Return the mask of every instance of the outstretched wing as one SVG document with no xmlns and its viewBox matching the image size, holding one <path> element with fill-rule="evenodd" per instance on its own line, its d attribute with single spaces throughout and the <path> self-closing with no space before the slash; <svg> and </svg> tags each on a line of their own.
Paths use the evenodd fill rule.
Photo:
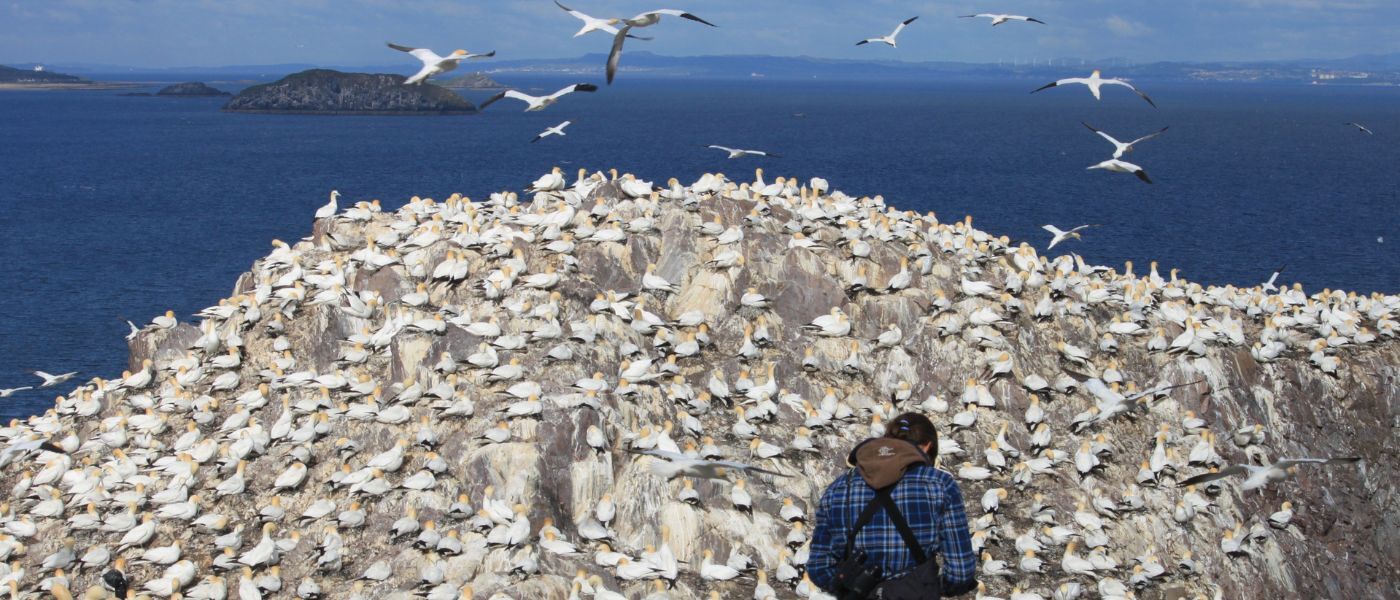
<svg viewBox="0 0 1400 600">
<path fill-rule="evenodd" d="M 1078 226 L 1070 230 L 1070 234 L 1071 233 L 1077 232 L 1087 228 L 1100 226 L 1096 224 L 1086 224 L 1084 225 Z"/>
<path fill-rule="evenodd" d="M 479 105 L 478 110 L 482 110 L 494 103 L 502 99 L 507 97 L 524 101 L 528 103 L 533 103 L 533 98 L 514 90 L 507 90 L 494 95 Z"/>
<path fill-rule="evenodd" d="M 443 59 L 430 49 L 409 47 L 386 42 L 387 46 L 393 49 L 408 53 L 426 64 L 435 64 Z"/>
<path fill-rule="evenodd" d="M 666 15 L 675 16 L 704 24 L 713 27 L 717 26 L 693 14 L 681 10 L 673 9 L 659 9 L 643 13 L 632 20 L 638 20 L 648 15 Z"/>
<path fill-rule="evenodd" d="M 620 29 L 614 37 L 613 43 L 606 64 L 606 80 L 609 85 L 613 82 L 618 66 L 623 45 L 632 27 L 631 25 L 626 25 Z"/>
<path fill-rule="evenodd" d="M 1084 126 L 1112 143 L 1117 146 L 1123 145 L 1121 143 L 1110 135 L 1102 131 L 1097 129 L 1090 125 L 1085 122 L 1081 121 Z"/>
<path fill-rule="evenodd" d="M 1156 137 L 1160 135 L 1169 129 L 1169 127 L 1164 127 L 1156 132 L 1136 139 L 1129 143 L 1130 146 Z"/>
<path fill-rule="evenodd" d="M 709 145 L 708 148 L 713 149 L 718 149 L 727 152 L 735 152 L 735 149 L 727 147 L 716 145 Z"/>
<path fill-rule="evenodd" d="M 761 473 L 779 477 L 788 477 L 787 475 L 773 471 L 734 461 L 713 461 L 711 464 L 721 467 L 744 471 Z"/>
<path fill-rule="evenodd" d="M 996 15 L 985 13 L 978 13 L 980 14 L 968 15 L 961 16 L 958 18 L 995 18 Z"/>
<path fill-rule="evenodd" d="M 590 16 L 578 11 L 572 9 L 564 5 L 557 0 L 555 0 L 555 4 L 572 16 L 581 20 L 586 21 L 591 20 Z"/>
<path fill-rule="evenodd" d="M 1346 463 L 1354 463 L 1359 461 L 1361 457 L 1331 457 L 1327 458 L 1304 458 L 1286 459 L 1275 462 L 1273 466 L 1279 469 L 1285 470 L 1291 467 L 1306 464 L 1323 464 Z"/>
<path fill-rule="evenodd" d="M 918 19 L 918 15 L 901 22 L 895 29 L 891 35 L 891 37 L 895 37 L 909 24 Z"/>
<path fill-rule="evenodd" d="M 875 38 L 871 38 L 873 39 L 868 39 L 857 42 L 855 45 L 859 46 L 860 45 L 864 45 L 869 43 L 873 41 L 879 41 L 879 39 Z"/>
<path fill-rule="evenodd" d="M 1030 17 L 1022 17 L 1022 20 L 1029 22 L 1040 23 L 1038 24 L 1046 25 L 1047 23 L 1038 19 Z"/>
<path fill-rule="evenodd" d="M 1213 473 L 1206 473 L 1182 480 L 1177 483 L 1177 487 L 1185 487 L 1222 479 L 1234 475 L 1243 475 L 1249 473 L 1249 468 L 1244 465 L 1232 465 Z"/>
<path fill-rule="evenodd" d="M 1063 80 L 1059 81 L 1052 82 L 1034 90 L 1031 93 L 1033 94 L 1043 90 L 1055 87 L 1059 85 Z"/>
<path fill-rule="evenodd" d="M 1133 91 L 1155 108 L 1157 108 L 1157 106 L 1153 100 L 1143 92 L 1128 82 L 1118 79 L 1107 79 L 1102 82 L 1109 85 L 1119 85 L 1127 88 Z"/>
<path fill-rule="evenodd" d="M 1052 225 L 1048 224 L 1041 228 L 1049 232 L 1054 236 L 1058 237 L 1064 233 L 1064 232 Z"/>
<path fill-rule="evenodd" d="M 551 98 L 558 98 L 573 92 L 593 92 L 598 89 L 596 85 L 584 83 L 569 85 L 550 95 Z"/>
<path fill-rule="evenodd" d="M 1145 170 L 1140 167 L 1133 173 L 1140 179 L 1146 183 L 1153 184 L 1153 181 L 1149 177 Z"/>
</svg>

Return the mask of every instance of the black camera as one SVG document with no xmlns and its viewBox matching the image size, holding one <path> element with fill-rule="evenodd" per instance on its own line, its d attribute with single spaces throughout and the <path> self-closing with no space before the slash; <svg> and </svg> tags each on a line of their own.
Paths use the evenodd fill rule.
<svg viewBox="0 0 1400 600">
<path fill-rule="evenodd" d="M 878 565 L 864 565 L 868 556 L 864 550 L 856 550 L 849 555 L 836 566 L 835 581 L 835 587 L 838 592 L 837 596 L 839 600 L 863 600 L 868 597 L 883 580 L 882 568 Z"/>
</svg>

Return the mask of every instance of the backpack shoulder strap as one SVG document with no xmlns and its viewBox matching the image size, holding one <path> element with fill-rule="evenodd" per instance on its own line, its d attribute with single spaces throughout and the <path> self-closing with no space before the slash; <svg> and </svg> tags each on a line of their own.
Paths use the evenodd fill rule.
<svg viewBox="0 0 1400 600">
<path fill-rule="evenodd" d="M 916 564 L 922 564 L 928 559 L 918 542 L 917 538 L 891 496 L 894 485 L 884 488 L 876 491 L 876 496 L 872 503 L 878 502 L 883 505 L 888 516 L 897 529 L 914 558 Z"/>
<path fill-rule="evenodd" d="M 866 506 L 849 532 L 845 550 L 845 556 L 850 557 L 853 551 L 858 534 L 872 519 L 874 515 L 882 505 L 880 501 L 879 490 L 876 495 Z"/>
</svg>

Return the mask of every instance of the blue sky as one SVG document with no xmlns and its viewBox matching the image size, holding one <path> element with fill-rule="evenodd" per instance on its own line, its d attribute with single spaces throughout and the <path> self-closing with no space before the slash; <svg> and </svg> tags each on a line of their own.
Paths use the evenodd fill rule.
<svg viewBox="0 0 1400 600">
<path fill-rule="evenodd" d="M 644 48 L 667 55 L 736 54 L 804 55 L 835 58 L 881 58 L 986 62 L 1072 57 L 1093 58 L 1121 57 L 1140 62 L 1164 60 L 1236 60 L 1343 57 L 1356 54 L 1400 52 L 1400 0 L 974 0 L 910 1 L 884 0 L 679 0 L 662 5 L 649 0 L 567 0 L 565 4 L 596 16 L 623 16 L 661 7 L 687 9 L 720 26 L 717 30 L 686 21 L 666 21 L 648 31 L 657 38 Z M 601 34 L 572 38 L 580 23 L 546 0 L 504 1 L 437 0 L 0 0 L 0 62 L 92 63 L 154 67 L 287 63 L 330 65 L 393 64 L 399 57 L 382 46 L 385 40 L 440 49 L 498 50 L 500 58 L 549 58 L 607 51 L 608 40 Z M 1014 23 L 991 28 L 986 21 L 954 18 L 975 12 L 1014 12 L 1047 20 L 1048 26 Z M 861 38 L 886 34 L 900 20 L 916 15 L 922 17 L 900 36 L 900 48 L 852 45 Z"/>
</svg>

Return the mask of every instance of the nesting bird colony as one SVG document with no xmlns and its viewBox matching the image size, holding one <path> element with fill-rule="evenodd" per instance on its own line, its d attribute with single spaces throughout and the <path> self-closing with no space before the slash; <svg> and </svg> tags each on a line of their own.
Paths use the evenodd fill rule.
<svg viewBox="0 0 1400 600">
<path fill-rule="evenodd" d="M 168 315 L 134 335 L 130 373 L 81 383 L 44 414 L 0 428 L 0 590 L 11 597 L 306 598 L 827 598 L 802 575 L 816 500 L 856 441 L 880 434 L 883 422 L 908 409 L 927 412 L 940 428 L 939 460 L 962 484 L 979 550 L 980 598 L 1131 598 L 1382 597 L 1392 592 L 1395 470 L 1380 448 L 1396 446 L 1386 406 L 1396 406 L 1398 297 L 1284 289 L 1205 287 L 1165 274 L 1087 266 L 1076 255 L 1046 259 L 1029 246 L 973 229 L 970 219 L 945 222 L 832 190 L 822 179 L 737 182 L 709 173 L 690 186 L 581 172 L 571 184 L 558 169 L 535 182 L 525 204 L 514 193 L 412 200 L 393 212 L 374 201 L 324 211 L 309 239 L 280 243 L 239 280 L 234 294 L 187 325 Z M 1179 483 L 1231 464 L 1276 465 L 1278 472 Z M 1283 458 L 1358 457 L 1364 460 L 1287 466 Z"/>
</svg>

